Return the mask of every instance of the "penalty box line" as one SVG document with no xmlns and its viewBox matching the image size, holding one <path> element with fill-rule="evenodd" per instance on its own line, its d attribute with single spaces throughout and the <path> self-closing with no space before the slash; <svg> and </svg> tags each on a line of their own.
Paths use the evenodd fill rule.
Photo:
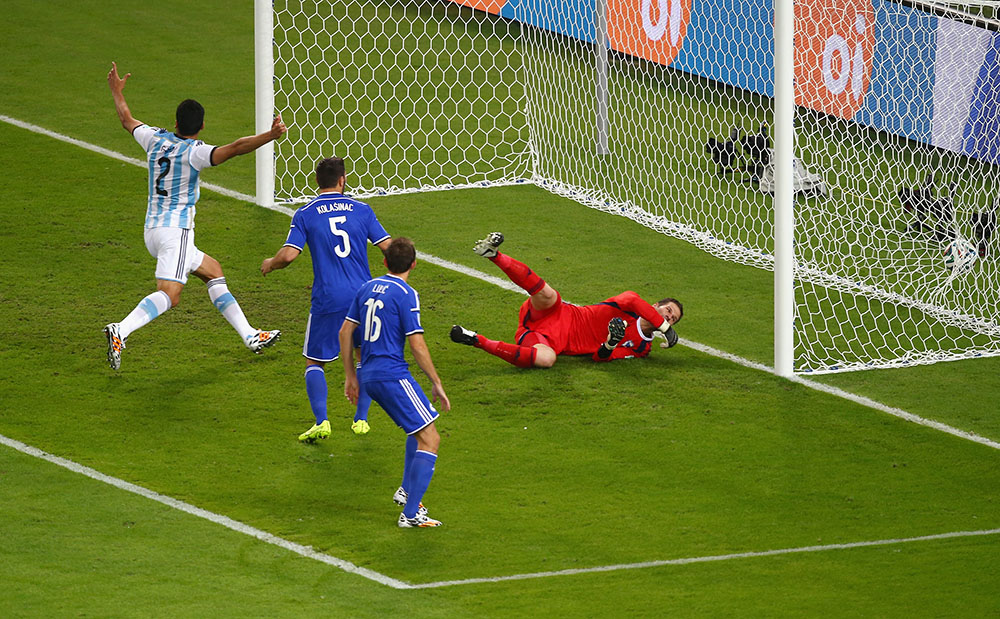
<svg viewBox="0 0 1000 619">
<path fill-rule="evenodd" d="M 554 577 L 693 564 L 743 559 L 893 545 L 918 542 L 1000 534 L 1000 528 L 971 531 L 959 531 L 921 536 L 801 547 L 652 561 L 489 577 L 419 583 L 408 583 L 315 550 L 311 547 L 289 541 L 246 524 L 100 472 L 94 469 L 48 453 L 19 441 L 0 435 L 0 444 L 117 488 L 146 498 L 183 512 L 209 521 L 310 559 L 315 560 L 395 589 L 405 590 L 441 588 L 466 585 L 495 583 Z"/>
<path fill-rule="evenodd" d="M 811 546 L 763 551 L 757 551 L 634 563 L 521 574 L 497 577 L 489 577 L 435 582 L 411 585 L 411 589 L 425 589 L 474 584 L 481 584 L 541 578 L 659 567 L 672 566 L 794 554 L 798 554 L 881 546 L 928 541 L 1000 534 L 1000 528 L 983 530 L 951 532 L 924 536 Z"/>
<path fill-rule="evenodd" d="M 87 477 L 110 485 L 114 487 L 149 499 L 191 515 L 204 519 L 243 534 L 303 556 L 397 589 L 409 589 L 411 585 L 366 568 L 360 567 L 350 562 L 315 550 L 311 547 L 298 544 L 222 515 L 206 510 L 135 484 L 107 475 L 96 470 L 58 456 L 53 455 L 19 441 L 0 435 L 0 443 L 24 454 L 38 458 Z"/>
</svg>

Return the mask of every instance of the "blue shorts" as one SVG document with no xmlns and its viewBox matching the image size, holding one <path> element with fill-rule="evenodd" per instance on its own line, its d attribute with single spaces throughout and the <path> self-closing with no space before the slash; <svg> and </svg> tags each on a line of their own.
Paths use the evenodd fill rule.
<svg viewBox="0 0 1000 619">
<path fill-rule="evenodd" d="M 439 414 L 428 399 L 417 382 L 411 377 L 400 379 L 364 381 L 361 386 L 373 400 L 381 406 L 399 427 L 403 429 L 407 435 L 414 434 L 436 420 Z"/>
<path fill-rule="evenodd" d="M 348 310 L 344 309 L 343 311 L 323 314 L 310 314 L 306 327 L 303 356 L 311 360 L 321 362 L 328 362 L 336 360 L 340 355 L 339 333 Z M 354 333 L 354 344 L 357 349 L 361 343 L 361 329 L 356 329 Z"/>
</svg>

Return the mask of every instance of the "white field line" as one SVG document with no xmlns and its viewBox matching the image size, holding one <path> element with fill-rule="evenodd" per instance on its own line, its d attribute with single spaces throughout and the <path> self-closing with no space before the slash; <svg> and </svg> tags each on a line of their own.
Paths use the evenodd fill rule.
<svg viewBox="0 0 1000 619">
<path fill-rule="evenodd" d="M 521 574 L 505 576 L 443 581 L 410 585 L 414 589 L 437 588 L 450 586 L 489 583 L 540 578 L 667 566 L 671 566 L 749 558 L 840 550 L 956 538 L 1000 534 L 1000 528 L 983 530 L 953 532 L 915 537 L 812 546 L 771 550 L 685 558 L 593 567 Z"/>
<path fill-rule="evenodd" d="M 902 419 L 920 425 L 953 435 L 960 438 L 978 443 L 991 448 L 1000 450 L 1000 443 L 974 433 L 958 429 L 940 422 L 924 418 L 901 409 L 884 404 L 864 396 L 859 395 L 800 376 L 794 375 L 787 379 L 791 381 L 815 390 L 839 397 L 864 406 Z M 773 368 L 699 343 L 686 340 L 682 338 L 679 343 L 709 355 L 725 359 L 746 367 L 763 371 L 774 374 Z"/>
<path fill-rule="evenodd" d="M 961 531 L 913 537 L 812 546 L 663 560 L 500 576 L 412 584 L 392 578 L 380 573 L 284 539 L 240 522 L 148 489 L 102 473 L 91 468 L 48 453 L 0 434 L 0 444 L 125 491 L 130 492 L 284 549 L 395 589 L 424 589 L 531 579 L 668 566 L 793 554 L 809 553 L 957 538 L 1000 534 L 1000 528 L 971 531 Z"/>
<path fill-rule="evenodd" d="M 547 577 L 705 562 L 886 545 L 962 537 L 1000 534 L 1000 529 L 952 532 L 918 537 L 870 541 L 687 558 L 513 575 L 498 577 L 410 584 L 273 535 L 250 526 L 92 469 L 0 435 L 0 443 L 21 452 L 44 460 L 123 490 L 134 493 L 285 549 L 396 589 L 436 588 L 469 584 L 489 583 Z M 800 377 L 791 377 L 792 381 L 955 436 L 1000 449 L 1000 443 L 938 423 L 842 390 Z M 0 114 L 2 121 L 145 169 L 145 162 Z M 525 292 L 510 282 L 452 262 L 419 252 L 420 259 L 515 292 Z M 682 339 L 680 343 L 701 352 L 729 360 L 749 368 L 773 373 L 773 368 L 700 344 Z M 251 196 L 203 182 L 203 187 L 240 200 L 255 202 Z M 292 209 L 276 205 L 271 209 L 291 215 Z"/>
<path fill-rule="evenodd" d="M 0 443 L 25 454 L 36 457 L 85 476 L 163 504 L 170 507 L 223 526 L 237 532 L 244 534 L 303 556 L 397 589 L 411 589 L 411 585 L 341 559 L 317 551 L 312 548 L 289 541 L 243 523 L 131 483 L 102 473 L 94 469 L 48 453 L 13 439 L 0 435 Z"/>
</svg>

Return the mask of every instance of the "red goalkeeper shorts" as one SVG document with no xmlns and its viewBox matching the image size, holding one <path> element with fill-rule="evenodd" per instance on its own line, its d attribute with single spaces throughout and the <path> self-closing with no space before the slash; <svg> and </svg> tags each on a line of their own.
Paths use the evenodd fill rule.
<svg viewBox="0 0 1000 619">
<path fill-rule="evenodd" d="M 522 305 L 519 312 L 519 324 L 514 341 L 519 345 L 531 347 L 538 343 L 549 347 L 557 354 L 561 353 L 567 346 L 569 339 L 570 324 L 569 315 L 563 311 L 565 305 L 562 301 L 561 296 L 557 292 L 557 299 L 555 304 L 549 308 L 540 310 L 533 307 L 529 297 Z"/>
</svg>

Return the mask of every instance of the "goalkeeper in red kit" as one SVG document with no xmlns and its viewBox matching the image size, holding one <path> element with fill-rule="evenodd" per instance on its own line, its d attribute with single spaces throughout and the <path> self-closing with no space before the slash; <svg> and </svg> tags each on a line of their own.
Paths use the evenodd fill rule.
<svg viewBox="0 0 1000 619">
<path fill-rule="evenodd" d="M 518 367 L 552 367 L 559 355 L 590 355 L 595 362 L 626 358 L 644 357 L 649 354 L 654 336 L 658 334 L 665 337 L 667 348 L 677 344 L 678 337 L 672 326 L 683 317 L 683 306 L 674 298 L 665 298 L 654 304 L 647 303 L 634 292 L 627 291 L 594 305 L 579 306 L 562 301 L 561 295 L 524 264 L 497 250 L 504 238 L 501 233 L 493 232 L 474 246 L 474 252 L 491 260 L 515 283 L 530 295 L 520 308 L 519 323 L 514 343 L 491 340 L 458 325 L 453 326 L 450 336 L 452 341 L 482 349 Z"/>
</svg>

